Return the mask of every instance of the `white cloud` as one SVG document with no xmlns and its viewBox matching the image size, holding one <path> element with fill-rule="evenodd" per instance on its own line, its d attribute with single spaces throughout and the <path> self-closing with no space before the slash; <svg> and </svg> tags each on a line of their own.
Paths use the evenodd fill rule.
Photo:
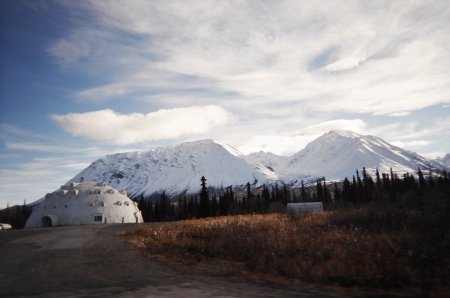
<svg viewBox="0 0 450 298">
<path fill-rule="evenodd" d="M 39 143 L 23 142 L 7 142 L 6 145 L 8 149 L 18 150 L 29 151 L 48 152 L 59 153 L 73 153 L 80 152 L 80 148 L 73 148 L 55 145 L 43 144 Z"/>
<path fill-rule="evenodd" d="M 382 137 L 391 142 L 397 141 L 406 144 L 426 138 L 438 138 L 435 140 L 440 142 L 445 141 L 450 134 L 450 117 L 436 118 L 429 127 L 421 128 L 417 121 L 405 122 L 397 122 L 379 126 L 368 130 L 368 133 L 374 135 Z"/>
<path fill-rule="evenodd" d="M 13 168 L 4 167 L 0 169 L 0 185 L 3 185 L 0 189 L 0 208 L 6 207 L 7 202 L 11 205 L 22 204 L 24 199 L 30 203 L 42 197 L 47 193 L 55 190 L 61 185 L 68 181 L 84 168 L 88 166 L 91 161 L 75 158 L 65 157 L 34 158 L 30 161 L 18 164 Z"/>
<path fill-rule="evenodd" d="M 236 119 L 231 113 L 218 106 L 210 105 L 209 106 L 166 109 L 159 110 L 148 114 L 135 113 L 129 114 L 121 114 L 109 109 L 92 112 L 82 113 L 74 113 L 63 115 L 53 115 L 52 119 L 58 123 L 64 130 L 75 136 L 85 137 L 95 141 L 112 143 L 117 144 L 124 144 L 141 143 L 154 140 L 171 139 L 186 136 L 206 133 L 218 127 L 233 123 Z"/>
<path fill-rule="evenodd" d="M 359 119 L 338 119 L 334 120 L 331 120 L 308 126 L 300 131 L 311 134 L 312 133 L 318 134 L 322 134 L 331 130 L 349 130 L 358 133 L 364 133 L 366 128 L 366 124 L 363 120 Z"/>
<path fill-rule="evenodd" d="M 59 58 L 63 63 L 67 63 L 76 62 L 80 59 L 86 57 L 90 55 L 91 50 L 89 46 L 86 42 L 76 42 L 73 40 L 59 39 L 49 50 L 50 54 L 54 56 Z"/>
<path fill-rule="evenodd" d="M 389 114 L 388 116 L 393 117 L 404 117 L 409 115 L 412 113 L 409 111 L 404 111 L 402 112 L 398 112 Z"/>
<path fill-rule="evenodd" d="M 284 155 L 288 156 L 294 153 L 299 151 L 307 145 L 311 141 L 319 135 L 295 135 L 297 136 L 289 135 L 258 135 L 253 137 L 243 144 L 237 147 L 242 153 L 247 154 L 260 151 L 269 152 L 280 155 Z"/>
<path fill-rule="evenodd" d="M 53 139 L 45 135 L 40 134 L 17 127 L 13 125 L 2 123 L 0 123 L 0 138 L 5 140 L 13 138 L 18 139 L 16 138 L 23 139 L 23 138 L 30 139 L 36 139 L 48 141 L 52 141 Z"/>
<path fill-rule="evenodd" d="M 365 61 L 365 58 L 347 57 L 344 58 L 339 60 L 332 63 L 326 65 L 322 68 L 324 71 L 331 72 L 336 72 L 349 70 L 357 68 L 359 65 Z"/>
<path fill-rule="evenodd" d="M 408 142 L 402 141 L 391 141 L 391 145 L 392 143 L 395 147 L 396 146 L 403 148 L 414 147 L 426 146 L 432 143 L 432 142 L 424 140 L 416 140 L 414 141 L 406 141 Z"/>
<path fill-rule="evenodd" d="M 270 152 L 281 155 L 290 155 L 299 151 L 304 148 L 307 144 L 323 134 L 332 130 L 350 130 L 359 133 L 364 133 L 366 128 L 366 123 L 360 119 L 335 119 L 314 124 L 295 131 L 285 131 L 276 135 L 270 134 L 254 136 L 243 142 L 238 147 L 239 150 L 245 154 L 261 151 Z"/>
<path fill-rule="evenodd" d="M 133 98 L 134 94 L 147 92 L 152 88 L 163 88 L 170 93 L 180 88 L 192 90 L 207 88 L 215 94 L 226 93 L 242 100 L 256 97 L 262 107 L 278 102 L 301 102 L 313 111 L 367 113 L 382 115 L 403 116 L 408 112 L 434 105 L 450 103 L 449 94 L 450 78 L 448 74 L 450 60 L 447 48 L 450 38 L 445 28 L 450 27 L 450 15 L 446 1 L 412 2 L 405 5 L 399 1 L 384 4 L 356 1 L 339 2 L 321 1 L 308 2 L 290 1 L 262 2 L 240 1 L 225 2 L 207 1 L 131 1 L 124 10 L 122 1 L 92 1 L 80 5 L 95 16 L 95 25 L 89 30 L 83 21 L 63 42 L 69 45 L 67 55 L 76 67 L 86 57 L 96 67 L 102 63 L 110 65 L 115 74 L 108 83 L 78 92 L 76 97 L 95 100 L 120 97 Z M 118 32 L 138 38 L 128 38 L 125 46 L 120 39 L 110 37 Z M 209 104 L 214 104 L 215 99 L 211 96 Z M 83 44 L 89 44 L 90 50 L 84 48 Z M 75 51 L 72 45 L 80 45 Z"/>
</svg>

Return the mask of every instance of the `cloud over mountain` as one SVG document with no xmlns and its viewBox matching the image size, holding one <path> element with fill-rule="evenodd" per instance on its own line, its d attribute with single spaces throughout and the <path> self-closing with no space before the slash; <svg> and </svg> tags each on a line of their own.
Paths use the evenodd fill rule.
<svg viewBox="0 0 450 298">
<path fill-rule="evenodd" d="M 84 113 L 72 113 L 64 115 L 52 115 L 52 119 L 62 127 L 66 131 L 75 136 L 81 136 L 96 141 L 118 144 L 122 145 L 125 144 L 140 143 L 152 140 L 171 139 L 186 136 L 204 133 L 218 127 L 232 123 L 235 119 L 231 113 L 220 107 L 212 105 L 209 106 L 168 109 L 164 109 L 154 112 L 146 114 L 139 113 L 125 114 L 121 114 L 109 109 Z"/>
</svg>

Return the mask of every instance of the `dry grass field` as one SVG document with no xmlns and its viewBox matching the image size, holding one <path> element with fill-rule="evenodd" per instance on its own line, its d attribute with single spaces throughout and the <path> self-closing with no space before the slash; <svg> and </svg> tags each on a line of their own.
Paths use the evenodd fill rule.
<svg viewBox="0 0 450 298">
<path fill-rule="evenodd" d="M 367 206 L 362 208 L 346 210 L 329 211 L 318 214 L 307 214 L 293 218 L 283 214 L 244 215 L 188 220 L 155 227 L 140 226 L 126 234 L 132 243 L 147 250 L 152 256 L 164 256 L 172 260 L 182 259 L 232 262 L 241 270 L 243 266 L 249 273 L 278 278 L 288 281 L 300 280 L 306 282 L 377 288 L 401 288 L 406 287 L 428 289 L 447 289 L 450 281 L 450 236 L 447 210 L 437 208 L 430 210 L 407 209 Z"/>
</svg>

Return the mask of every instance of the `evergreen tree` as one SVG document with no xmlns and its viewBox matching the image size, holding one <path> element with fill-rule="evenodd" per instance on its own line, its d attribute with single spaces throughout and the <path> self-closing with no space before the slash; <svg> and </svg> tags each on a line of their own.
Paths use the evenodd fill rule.
<svg viewBox="0 0 450 298">
<path fill-rule="evenodd" d="M 155 221 L 161 221 L 162 215 L 161 217 L 161 213 L 159 201 L 157 201 L 155 202 L 154 213 L 154 217 Z"/>
<path fill-rule="evenodd" d="M 362 181 L 359 175 L 359 171 L 357 170 L 356 170 L 356 179 L 357 183 L 356 187 L 357 197 L 355 201 L 358 202 L 365 202 L 364 193 L 364 191 Z"/>
<path fill-rule="evenodd" d="M 290 200 L 290 197 L 289 192 L 286 185 L 284 184 L 283 184 L 282 201 L 282 203 L 286 205 Z"/>
<path fill-rule="evenodd" d="M 330 204 L 331 202 L 331 196 L 329 192 L 326 184 L 325 180 L 324 178 L 323 187 L 323 202 L 326 204 Z"/>
<path fill-rule="evenodd" d="M 382 181 L 380 177 L 380 174 L 378 168 L 376 170 L 376 186 L 379 190 L 380 189 L 382 185 Z"/>
<path fill-rule="evenodd" d="M 352 187 L 350 182 L 347 177 L 345 177 L 342 187 L 342 200 L 347 203 L 353 201 L 352 194 Z"/>
<path fill-rule="evenodd" d="M 149 200 L 146 200 L 147 217 L 147 221 L 154 221 L 155 219 L 155 215 L 153 202 Z"/>
<path fill-rule="evenodd" d="M 210 215 L 210 211 L 209 202 L 208 192 L 206 186 L 206 180 L 207 180 L 203 175 L 200 180 L 201 182 L 200 204 L 200 217 L 206 217 Z"/>
<path fill-rule="evenodd" d="M 337 202 L 341 202 L 341 196 L 338 186 L 337 182 L 334 182 L 334 201 Z"/>
<path fill-rule="evenodd" d="M 365 202 L 370 201 L 373 199 L 374 183 L 372 178 L 367 172 L 364 166 L 363 168 L 363 199 Z"/>
<path fill-rule="evenodd" d="M 353 177 L 351 185 L 351 193 L 350 198 L 351 196 L 351 202 L 357 202 L 357 196 L 358 194 L 357 189 L 357 184 L 355 176 L 353 174 Z"/>
<path fill-rule="evenodd" d="M 321 180 L 317 180 L 316 183 L 316 200 L 318 201 L 322 201 L 324 200 L 324 196 L 322 184 Z"/>
<path fill-rule="evenodd" d="M 163 191 L 160 196 L 159 205 L 159 220 L 168 220 L 170 216 L 171 203 L 168 197 L 165 193 L 165 191 Z"/>
<path fill-rule="evenodd" d="M 264 183 L 263 186 L 262 194 L 261 194 L 263 202 L 264 210 L 267 210 L 270 204 L 270 196 L 268 188 L 267 188 Z"/>
<path fill-rule="evenodd" d="M 305 189 L 304 182 L 302 179 L 301 184 L 301 201 L 306 202 L 307 200 L 306 190 Z"/>
<path fill-rule="evenodd" d="M 434 188 L 433 175 L 432 171 L 430 169 L 428 177 L 428 187 L 432 189 Z"/>
<path fill-rule="evenodd" d="M 292 193 L 291 197 L 292 195 L 292 202 L 297 203 L 298 201 L 298 199 L 296 195 L 295 190 L 293 190 Z"/>
<path fill-rule="evenodd" d="M 421 190 L 425 190 L 427 186 L 427 185 L 422 172 L 419 168 L 418 171 L 419 185 L 421 189 Z"/>
<path fill-rule="evenodd" d="M 243 204 L 243 212 L 246 213 L 254 211 L 253 192 L 252 194 L 251 187 L 251 186 L 249 182 L 247 182 L 246 187 L 246 195 L 243 199 L 245 200 L 245 204 Z"/>
<path fill-rule="evenodd" d="M 218 213 L 218 206 L 216 194 L 214 194 L 211 200 L 211 212 L 210 212 L 212 216 L 216 216 Z"/>
</svg>

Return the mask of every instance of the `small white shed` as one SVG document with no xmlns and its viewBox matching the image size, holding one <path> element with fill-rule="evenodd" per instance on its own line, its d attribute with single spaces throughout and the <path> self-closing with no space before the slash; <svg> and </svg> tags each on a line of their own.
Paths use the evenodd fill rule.
<svg viewBox="0 0 450 298">
<path fill-rule="evenodd" d="M 323 202 L 307 202 L 303 203 L 288 203 L 287 206 L 287 211 L 289 215 L 293 216 L 297 215 L 301 213 L 309 213 L 322 212 L 323 210 Z"/>
</svg>

